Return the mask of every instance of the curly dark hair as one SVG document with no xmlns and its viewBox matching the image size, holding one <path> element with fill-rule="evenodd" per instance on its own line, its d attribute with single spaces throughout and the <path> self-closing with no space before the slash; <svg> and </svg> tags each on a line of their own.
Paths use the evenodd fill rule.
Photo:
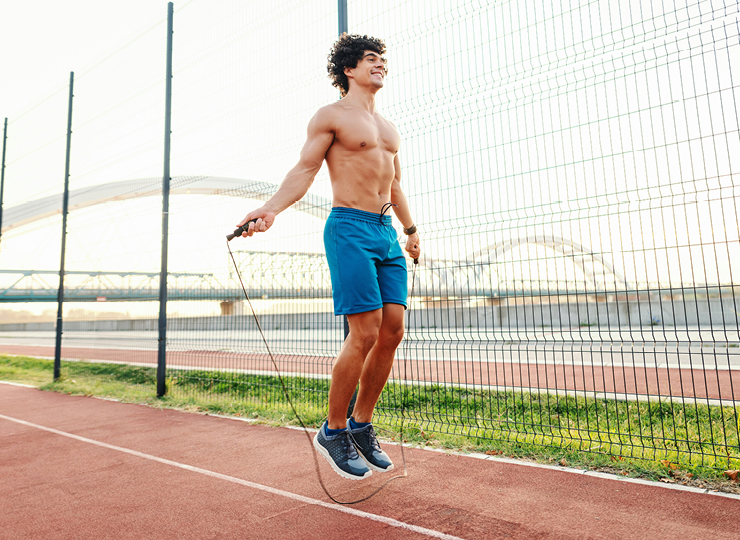
<svg viewBox="0 0 740 540">
<path fill-rule="evenodd" d="M 365 35 L 351 34 L 344 33 L 335 43 L 328 57 L 327 69 L 333 86 L 339 88 L 343 98 L 349 90 L 349 82 L 347 77 L 344 72 L 345 67 L 356 68 L 359 61 L 362 59 L 364 51 L 368 50 L 373 51 L 382 56 L 386 52 L 386 47 L 383 41 L 379 39 Z"/>
</svg>

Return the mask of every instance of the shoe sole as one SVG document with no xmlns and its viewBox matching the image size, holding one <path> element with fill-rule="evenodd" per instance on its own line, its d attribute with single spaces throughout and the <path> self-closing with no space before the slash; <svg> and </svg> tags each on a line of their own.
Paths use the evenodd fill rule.
<svg viewBox="0 0 740 540">
<path fill-rule="evenodd" d="M 369 470 L 362 476 L 353 475 L 339 468 L 330 456 L 328 451 L 318 442 L 318 435 L 316 435 L 313 440 L 313 445 L 321 456 L 322 455 L 328 462 L 337 474 L 345 478 L 352 480 L 362 480 L 368 477 L 372 474 L 372 470 Z M 360 454 L 360 455 L 364 462 L 364 457 Z"/>
</svg>

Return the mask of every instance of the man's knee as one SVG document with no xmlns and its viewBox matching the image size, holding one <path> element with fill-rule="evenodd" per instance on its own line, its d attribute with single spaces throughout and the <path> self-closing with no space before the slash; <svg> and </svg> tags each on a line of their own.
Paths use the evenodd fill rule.
<svg viewBox="0 0 740 540">
<path fill-rule="evenodd" d="M 383 320 L 379 335 L 381 342 L 395 348 L 401 343 L 404 335 L 404 310 L 403 306 L 395 305 L 385 307 Z"/>
<path fill-rule="evenodd" d="M 382 324 L 382 313 L 378 309 L 377 311 L 362 313 L 348 316 L 350 327 L 349 337 L 354 342 L 366 353 L 372 348 L 377 341 L 379 337 Z"/>
<path fill-rule="evenodd" d="M 364 353 L 367 354 L 372 348 L 378 340 L 379 334 L 379 329 L 364 329 L 361 331 L 350 332 L 350 338 L 355 341 Z"/>
<path fill-rule="evenodd" d="M 399 346 L 403 339 L 404 331 L 402 324 L 401 326 L 392 328 L 388 328 L 381 331 L 379 337 L 379 342 L 383 344 L 384 347 L 389 348 L 395 349 Z"/>
</svg>

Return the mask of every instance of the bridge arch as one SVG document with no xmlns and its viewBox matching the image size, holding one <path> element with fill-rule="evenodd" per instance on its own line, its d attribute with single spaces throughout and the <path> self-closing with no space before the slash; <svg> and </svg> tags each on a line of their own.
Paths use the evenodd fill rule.
<svg viewBox="0 0 740 540">
<path fill-rule="evenodd" d="M 590 278 L 595 278 L 596 274 L 593 269 L 595 263 L 599 264 L 607 271 L 607 275 L 613 276 L 616 282 L 626 286 L 625 279 L 608 260 L 586 247 L 567 238 L 549 235 L 531 235 L 495 243 L 473 253 L 473 260 L 479 260 L 487 256 L 490 262 L 495 263 L 503 254 L 514 249 L 520 245 L 529 244 L 539 245 L 560 253 L 569 258 Z"/>
<path fill-rule="evenodd" d="M 266 200 L 276 191 L 277 185 L 265 182 L 223 177 L 205 176 L 180 176 L 171 178 L 170 194 L 216 194 L 233 197 Z M 69 194 L 69 211 L 76 210 L 112 201 L 119 201 L 161 195 L 161 177 L 119 181 L 71 190 Z M 39 220 L 62 213 L 62 194 L 55 194 L 7 208 L 3 212 L 2 233 Z M 308 194 L 293 206 L 297 210 L 325 220 L 331 211 L 331 200 L 312 194 Z"/>
<path fill-rule="evenodd" d="M 421 294 L 468 293 L 491 288 L 491 273 L 498 273 L 496 267 L 505 253 L 525 244 L 534 244 L 556 251 L 573 262 L 596 285 L 597 275 L 612 276 L 617 286 L 628 288 L 625 279 L 605 257 L 580 244 L 566 238 L 550 235 L 530 235 L 491 244 L 474 252 L 468 260 L 470 264 L 460 265 L 461 261 L 444 261 L 425 256 L 420 260 L 421 264 L 429 269 L 427 283 L 420 283 Z M 214 194 L 233 197 L 266 200 L 277 190 L 277 185 L 265 182 L 233 178 L 209 176 L 178 176 L 171 179 L 171 194 Z M 69 204 L 70 211 L 105 203 L 161 195 L 161 177 L 114 182 L 78 189 L 70 191 Z M 55 194 L 6 209 L 3 214 L 3 233 L 62 212 L 62 194 Z M 294 205 L 295 210 L 326 220 L 331 210 L 331 200 L 320 196 L 308 194 Z M 603 272 L 593 271 L 600 264 Z"/>
<path fill-rule="evenodd" d="M 606 258 L 587 247 L 566 238 L 550 235 L 530 235 L 491 244 L 472 253 L 467 264 L 461 266 L 460 261 L 446 261 L 430 259 L 419 261 L 429 269 L 430 277 L 435 283 L 424 284 L 433 292 L 451 294 L 469 294 L 475 291 L 488 291 L 491 286 L 491 273 L 499 274 L 495 266 L 502 261 L 503 254 L 523 245 L 530 244 L 545 247 L 561 254 L 579 268 L 589 280 L 593 280 L 594 287 L 598 289 L 597 279 L 599 275 L 612 277 L 618 287 L 629 288 L 625 278 Z M 602 268 L 604 272 L 595 272 L 597 265 Z"/>
</svg>

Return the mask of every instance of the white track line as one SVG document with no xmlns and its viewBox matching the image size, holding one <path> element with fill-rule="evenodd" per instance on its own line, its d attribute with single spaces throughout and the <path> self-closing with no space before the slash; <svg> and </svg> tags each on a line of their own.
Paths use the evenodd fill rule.
<svg viewBox="0 0 740 540">
<path fill-rule="evenodd" d="M 294 500 L 303 503 L 322 507 L 378 522 L 391 526 L 415 532 L 429 537 L 447 540 L 464 540 L 459 537 L 403 522 L 390 518 L 358 510 L 345 506 L 325 502 L 245 480 L 151 455 L 126 448 L 98 441 L 0 414 L 0 418 L 23 425 L 66 437 L 86 443 L 128 454 L 141 458 L 212 477 Z"/>
<path fill-rule="evenodd" d="M 611 473 L 604 473 L 585 469 L 579 469 L 526 461 L 522 459 L 508 458 L 472 452 L 457 452 L 445 449 L 429 448 L 423 448 L 424 451 L 455 455 L 477 459 L 495 461 L 513 465 L 554 470 L 562 472 L 580 474 L 589 477 L 593 476 L 620 482 L 638 484 L 671 490 L 675 490 L 724 497 L 740 500 L 740 495 L 718 491 L 708 488 L 701 488 L 669 483 L 662 483 L 657 481 L 619 476 Z M 225 419 L 251 423 L 258 420 L 210 413 L 204 415 Z M 412 448 L 417 448 L 412 444 L 399 445 L 396 441 L 384 440 L 384 444 Z M 39 388 L 36 386 L 28 385 L 4 381 L 0 381 L 0 383 L 29 388 Z M 297 426 L 282 426 L 286 429 L 291 429 L 303 432 L 304 428 Z M 108 401 L 120 402 L 116 399 L 112 399 L 93 396 L 91 397 Z M 314 433 L 317 429 L 308 428 L 307 431 Z M 443 538 L 456 538 L 448 535 Z M 1 418 L 11 418 L 0 415 Z"/>
</svg>

